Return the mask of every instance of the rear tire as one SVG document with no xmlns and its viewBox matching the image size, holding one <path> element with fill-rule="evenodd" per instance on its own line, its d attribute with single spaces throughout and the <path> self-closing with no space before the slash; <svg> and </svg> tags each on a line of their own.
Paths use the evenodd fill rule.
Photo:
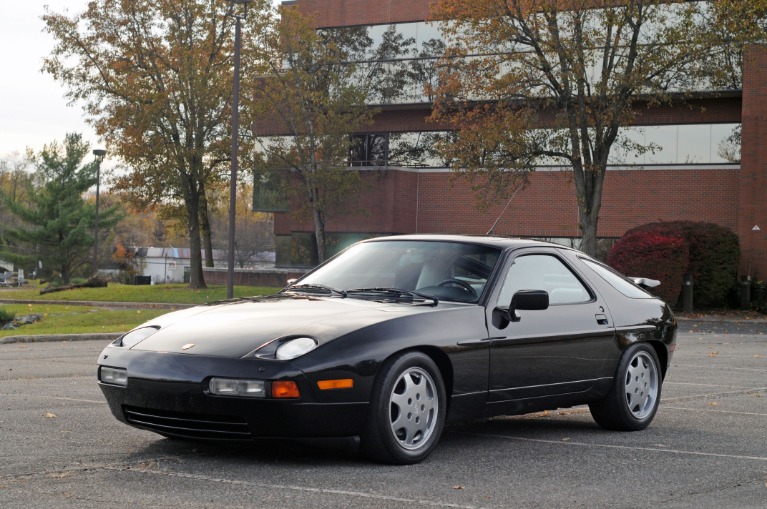
<svg viewBox="0 0 767 509">
<path fill-rule="evenodd" d="M 639 343 L 631 346 L 624 352 L 619 363 L 611 388 L 605 399 L 589 404 L 592 416 L 599 425 L 607 429 L 625 431 L 635 431 L 645 429 L 652 421 L 658 409 L 661 394 L 662 378 L 657 354 L 651 346 L 645 343 Z"/>
<path fill-rule="evenodd" d="M 361 445 L 363 451 L 368 457 L 381 462 L 396 464 L 412 464 L 422 461 L 431 453 L 439 440 L 443 429 L 446 411 L 446 399 L 444 385 L 440 371 L 432 359 L 420 352 L 407 352 L 391 359 L 384 364 L 374 386 L 371 401 L 371 409 Z"/>
</svg>

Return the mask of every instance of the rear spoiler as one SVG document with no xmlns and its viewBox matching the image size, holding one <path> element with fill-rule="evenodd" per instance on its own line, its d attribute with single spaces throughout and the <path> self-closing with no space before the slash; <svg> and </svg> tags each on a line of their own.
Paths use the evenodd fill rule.
<svg viewBox="0 0 767 509">
<path fill-rule="evenodd" d="M 649 289 L 654 288 L 660 285 L 661 283 L 660 281 L 652 279 L 639 277 L 630 277 L 629 279 L 633 281 L 637 285 L 643 288 Z"/>
</svg>

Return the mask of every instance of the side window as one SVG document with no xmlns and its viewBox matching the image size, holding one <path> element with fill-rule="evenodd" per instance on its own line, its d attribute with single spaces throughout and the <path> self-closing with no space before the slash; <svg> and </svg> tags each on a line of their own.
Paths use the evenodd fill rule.
<svg viewBox="0 0 767 509">
<path fill-rule="evenodd" d="M 498 301 L 498 306 L 508 306 L 513 295 L 520 290 L 544 290 L 548 292 L 550 305 L 572 304 L 589 302 L 592 296 L 577 277 L 557 258 L 550 255 L 535 254 L 519 256 L 513 262 L 506 275 Z"/>
<path fill-rule="evenodd" d="M 580 258 L 584 263 L 593 270 L 613 287 L 627 297 L 632 298 L 652 298 L 653 296 L 623 276 L 615 272 L 611 269 L 588 259 Z"/>
</svg>

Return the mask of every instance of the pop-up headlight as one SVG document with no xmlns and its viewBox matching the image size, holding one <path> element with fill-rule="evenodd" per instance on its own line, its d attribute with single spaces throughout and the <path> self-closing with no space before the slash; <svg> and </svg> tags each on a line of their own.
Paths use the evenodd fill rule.
<svg viewBox="0 0 767 509">
<path fill-rule="evenodd" d="M 131 331 L 118 340 L 115 344 L 128 348 L 134 346 L 158 331 L 160 327 L 152 326 L 150 327 L 144 327 Z"/>
<path fill-rule="evenodd" d="M 296 358 L 305 354 L 316 348 L 317 343 L 314 339 L 306 337 L 299 337 L 285 342 L 278 347 L 275 355 L 278 360 L 290 360 Z"/>
</svg>

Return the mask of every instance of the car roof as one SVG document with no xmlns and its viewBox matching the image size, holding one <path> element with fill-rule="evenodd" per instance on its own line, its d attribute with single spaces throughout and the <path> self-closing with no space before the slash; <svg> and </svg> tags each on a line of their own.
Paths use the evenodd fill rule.
<svg viewBox="0 0 767 509">
<path fill-rule="evenodd" d="M 571 249 L 558 244 L 529 239 L 498 237 L 494 236 L 449 235 L 445 234 L 409 234 L 407 235 L 401 235 L 371 238 L 364 242 L 393 241 L 423 241 L 446 242 L 454 242 L 480 245 L 504 249 L 510 248 L 515 249 L 527 247 L 552 247 L 560 249 Z"/>
</svg>

